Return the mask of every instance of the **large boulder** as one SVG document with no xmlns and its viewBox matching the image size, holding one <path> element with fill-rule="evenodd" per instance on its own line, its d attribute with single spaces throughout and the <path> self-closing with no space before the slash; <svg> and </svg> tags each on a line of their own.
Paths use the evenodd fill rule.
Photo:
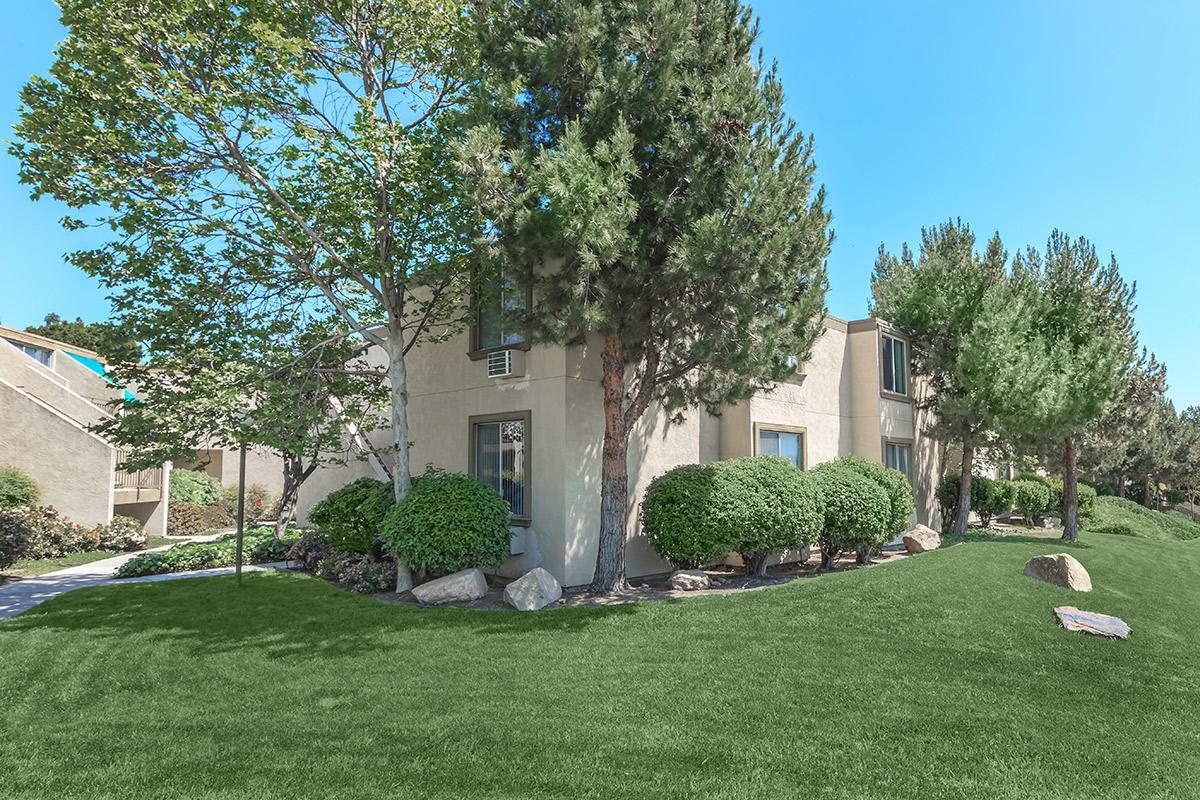
<svg viewBox="0 0 1200 800">
<path fill-rule="evenodd" d="M 488 587 L 485 577 L 478 568 L 470 568 L 419 585 L 412 589 L 412 594 L 421 604 L 432 605 L 456 602 L 469 602 L 477 600 L 485 596 Z"/>
<path fill-rule="evenodd" d="M 687 570 L 678 570 L 672 573 L 668 581 L 670 587 L 675 590 L 690 591 L 709 589 L 712 585 L 710 578 L 702 569 L 689 569 Z"/>
<path fill-rule="evenodd" d="M 908 553 L 915 554 L 926 552 L 939 548 L 941 544 L 940 534 L 927 526 L 919 524 L 903 535 L 902 540 Z"/>
<path fill-rule="evenodd" d="M 562 587 L 553 575 L 543 568 L 537 566 L 506 586 L 503 595 L 504 601 L 519 611 L 535 611 L 558 601 L 562 595 Z"/>
<path fill-rule="evenodd" d="M 1066 552 L 1033 557 L 1025 564 L 1024 575 L 1077 591 L 1090 592 L 1092 587 L 1090 576 L 1081 563 Z"/>
</svg>

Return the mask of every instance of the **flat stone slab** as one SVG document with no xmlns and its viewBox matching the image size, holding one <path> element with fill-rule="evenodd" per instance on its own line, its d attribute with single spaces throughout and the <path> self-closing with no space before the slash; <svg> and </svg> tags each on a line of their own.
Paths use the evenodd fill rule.
<svg viewBox="0 0 1200 800">
<path fill-rule="evenodd" d="M 1131 634 L 1131 627 L 1121 619 L 1117 617 L 1093 612 L 1083 611 L 1071 606 L 1061 606 L 1053 610 L 1065 629 L 1072 631 L 1079 631 L 1103 637 L 1125 639 Z"/>
</svg>

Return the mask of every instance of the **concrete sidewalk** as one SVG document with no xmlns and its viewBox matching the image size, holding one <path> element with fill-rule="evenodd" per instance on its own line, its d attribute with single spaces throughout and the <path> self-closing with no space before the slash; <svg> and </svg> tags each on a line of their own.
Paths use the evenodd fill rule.
<svg viewBox="0 0 1200 800">
<path fill-rule="evenodd" d="M 68 568 L 36 577 L 19 580 L 0 587 L 0 620 L 16 615 L 60 594 L 83 587 L 156 581 L 230 574 L 234 572 L 234 567 L 230 567 L 120 579 L 113 578 L 114 570 L 138 554 L 167 549 L 173 544 L 162 547 L 125 554 Z M 243 565 L 243 572 L 251 572 L 284 567 L 284 562 L 272 564 Z M 194 540 L 201 541 L 215 537 L 195 537 Z"/>
</svg>

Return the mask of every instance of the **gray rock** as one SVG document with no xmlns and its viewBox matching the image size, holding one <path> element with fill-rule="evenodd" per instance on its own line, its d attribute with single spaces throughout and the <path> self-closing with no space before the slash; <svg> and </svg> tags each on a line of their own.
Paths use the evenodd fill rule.
<svg viewBox="0 0 1200 800">
<path fill-rule="evenodd" d="M 1043 520 L 1043 528 L 1054 529 L 1063 527 L 1060 519 L 1055 517 L 1048 517 Z"/>
<path fill-rule="evenodd" d="M 481 598 L 487 593 L 487 582 L 482 572 L 476 568 L 470 568 L 422 584 L 412 589 L 413 596 L 423 605 L 432 605 L 456 602 L 470 602 Z"/>
<path fill-rule="evenodd" d="M 1025 566 L 1024 575 L 1077 591 L 1089 592 L 1093 589 L 1090 576 L 1081 563 L 1068 553 L 1058 553 L 1031 558 Z"/>
<path fill-rule="evenodd" d="M 1131 632 L 1130 626 L 1118 617 L 1092 612 L 1083 611 L 1071 606 L 1062 606 L 1054 609 L 1056 615 L 1066 630 L 1083 632 L 1103 637 L 1124 639 L 1128 638 Z"/>
<path fill-rule="evenodd" d="M 711 588 L 712 584 L 711 580 L 703 570 L 695 569 L 688 570 L 678 570 L 672 573 L 668 581 L 670 588 L 677 590 L 693 591 Z"/>
<path fill-rule="evenodd" d="M 536 567 L 506 586 L 503 595 L 504 601 L 519 611 L 534 611 L 556 602 L 562 597 L 562 587 L 553 575 L 543 568 Z"/>
<path fill-rule="evenodd" d="M 919 524 L 903 535 L 902 540 L 908 553 L 915 554 L 926 552 L 939 548 L 941 544 L 940 534 L 927 526 Z"/>
</svg>

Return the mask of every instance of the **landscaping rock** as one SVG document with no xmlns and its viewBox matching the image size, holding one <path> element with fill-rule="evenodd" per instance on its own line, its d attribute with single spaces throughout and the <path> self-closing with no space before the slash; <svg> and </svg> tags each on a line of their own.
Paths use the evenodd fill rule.
<svg viewBox="0 0 1200 800">
<path fill-rule="evenodd" d="M 543 568 L 535 567 L 507 586 L 503 594 L 504 601 L 519 611 L 531 611 L 538 610 L 559 600 L 562 595 L 562 587 L 553 575 Z"/>
<path fill-rule="evenodd" d="M 1093 589 L 1090 576 L 1084 567 L 1072 556 L 1066 553 L 1058 553 L 1032 558 L 1025 564 L 1024 574 L 1033 578 L 1078 591 L 1089 592 Z"/>
<path fill-rule="evenodd" d="M 481 598 L 487 593 L 487 583 L 483 574 L 478 568 L 470 568 L 422 584 L 412 589 L 413 596 L 423 605 L 433 605 L 454 602 L 470 602 Z"/>
<path fill-rule="evenodd" d="M 919 524 L 903 535 L 902 540 L 908 553 L 915 554 L 926 552 L 939 548 L 941 544 L 940 534 L 927 526 Z"/>
<path fill-rule="evenodd" d="M 672 589 L 686 591 L 693 591 L 711 588 L 712 584 L 711 580 L 703 570 L 695 569 L 688 570 L 678 570 L 672 573 L 668 581 L 669 585 Z"/>
<path fill-rule="evenodd" d="M 1060 519 L 1055 517 L 1048 517 L 1043 520 L 1043 527 L 1049 529 L 1056 529 L 1062 527 L 1062 523 Z"/>
<path fill-rule="evenodd" d="M 1062 606 L 1054 609 L 1056 615 L 1066 630 L 1083 632 L 1103 637 L 1125 639 L 1130 635 L 1131 630 L 1130 626 L 1118 617 L 1092 612 L 1082 611 L 1072 606 Z"/>
</svg>

